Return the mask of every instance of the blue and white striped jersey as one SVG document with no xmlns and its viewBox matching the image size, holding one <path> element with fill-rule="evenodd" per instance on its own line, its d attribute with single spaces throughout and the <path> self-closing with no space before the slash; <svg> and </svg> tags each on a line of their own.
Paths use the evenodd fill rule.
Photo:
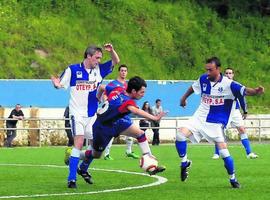
<svg viewBox="0 0 270 200">
<path fill-rule="evenodd" d="M 99 86 L 105 76 L 112 72 L 113 67 L 112 64 L 112 60 L 107 62 L 99 65 L 92 69 L 85 69 L 83 63 L 77 64 L 73 64 L 66 68 L 60 77 L 61 81 L 60 83 L 66 88 L 70 87 L 70 102 L 69 100 L 70 115 L 78 115 L 84 117 L 90 117 L 94 116 L 97 110 L 98 106 L 98 100 L 96 96 L 98 86 Z"/>
<path fill-rule="evenodd" d="M 235 109 L 236 103 L 235 99 L 239 98 L 243 98 L 245 94 L 245 87 L 238 83 L 231 80 L 226 77 L 221 75 L 220 80 L 216 82 L 212 82 L 207 78 L 207 74 L 203 74 L 198 80 L 193 83 L 192 88 L 196 94 L 201 94 L 201 102 L 197 110 L 194 115 L 195 116 L 201 118 L 203 121 L 211 123 L 220 123 L 226 126 L 228 122 L 232 109 Z"/>
</svg>

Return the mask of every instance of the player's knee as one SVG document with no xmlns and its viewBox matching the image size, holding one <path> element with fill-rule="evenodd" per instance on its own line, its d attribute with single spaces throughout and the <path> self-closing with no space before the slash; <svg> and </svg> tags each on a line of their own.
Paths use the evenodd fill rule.
<svg viewBox="0 0 270 200">
<path fill-rule="evenodd" d="M 241 133 L 241 135 L 245 133 L 245 128 L 242 126 L 241 126 L 237 128 L 239 133 L 240 135 Z"/>
<path fill-rule="evenodd" d="M 221 157 L 221 158 L 225 158 L 230 156 L 229 150 L 227 149 L 221 149 L 220 148 L 219 153 Z"/>
<path fill-rule="evenodd" d="M 176 141 L 186 141 L 187 138 L 185 133 L 184 132 L 182 128 L 181 128 L 177 131 L 176 136 Z"/>
<path fill-rule="evenodd" d="M 145 133 L 144 132 L 141 134 L 137 136 L 139 137 L 136 138 L 139 143 L 144 142 L 147 140 Z"/>
</svg>

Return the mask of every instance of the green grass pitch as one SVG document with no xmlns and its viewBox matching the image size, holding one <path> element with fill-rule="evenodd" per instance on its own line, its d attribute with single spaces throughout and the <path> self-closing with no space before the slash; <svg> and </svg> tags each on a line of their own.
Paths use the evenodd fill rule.
<svg viewBox="0 0 270 200">
<path fill-rule="evenodd" d="M 103 193 L 102 191 L 106 190 L 137 186 L 153 183 L 157 180 L 148 176 L 93 170 L 91 171 L 94 181 L 94 185 L 88 185 L 79 176 L 77 183 L 78 189 L 73 190 L 66 187 L 66 179 L 68 172 L 68 168 L 63 165 L 64 147 L 53 147 L 31 148 L 18 147 L 10 149 L 4 148 L 0 148 L 0 199 L 5 198 L 14 199 L 19 196 L 25 197 L 16 199 L 39 199 L 90 200 L 110 199 L 117 200 L 134 200 L 157 199 L 159 200 L 186 199 L 269 199 L 270 171 L 269 167 L 270 159 L 270 144 L 252 144 L 253 149 L 260 157 L 254 160 L 250 160 L 246 158 L 243 148 L 239 145 L 231 145 L 229 148 L 230 152 L 234 159 L 236 168 L 237 177 L 242 187 L 239 189 L 231 189 L 226 172 L 221 159 L 212 161 L 211 157 L 214 150 L 212 145 L 202 145 L 188 145 L 188 156 L 193 162 L 188 180 L 184 183 L 179 180 L 179 159 L 175 149 L 174 145 L 164 145 L 152 147 L 153 154 L 159 159 L 159 163 L 166 166 L 166 171 L 159 175 L 168 179 L 166 183 L 152 187 L 122 191 Z M 125 157 L 125 146 L 112 146 L 111 155 L 115 160 L 114 161 L 96 160 L 92 164 L 91 168 L 126 170 L 124 171 L 143 172 L 139 167 L 139 160 Z M 32 197 L 37 194 L 58 194 L 58 196 L 50 196 Z M 33 165 L 53 165 L 60 166 L 55 168 L 43 166 L 44 167 Z M 32 164 L 28 166 L 6 165 L 7 164 Z M 98 191 L 101 193 L 89 194 L 83 194 L 86 192 L 93 192 Z M 73 195 L 60 195 L 65 193 L 81 193 Z M 135 152 L 139 153 L 138 147 L 134 145 Z"/>
</svg>

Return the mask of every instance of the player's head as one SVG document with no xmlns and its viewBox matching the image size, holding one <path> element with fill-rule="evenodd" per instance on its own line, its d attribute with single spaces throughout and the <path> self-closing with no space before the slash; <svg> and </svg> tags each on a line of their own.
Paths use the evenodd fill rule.
<svg viewBox="0 0 270 200">
<path fill-rule="evenodd" d="M 126 79 L 127 73 L 128 73 L 128 69 L 127 65 L 123 64 L 119 66 L 118 70 L 119 74 L 118 73 L 119 78 L 124 79 Z"/>
<path fill-rule="evenodd" d="M 102 48 L 98 47 L 94 45 L 92 45 L 88 47 L 87 48 L 84 53 L 84 58 L 87 59 L 90 64 L 90 66 L 94 67 L 100 63 L 103 53 L 102 55 Z"/>
<path fill-rule="evenodd" d="M 207 72 L 208 78 L 211 81 L 215 81 L 218 76 L 219 76 L 220 72 L 221 63 L 219 59 L 216 57 L 211 57 L 206 60 L 206 65 L 205 67 Z"/>
<path fill-rule="evenodd" d="M 224 72 L 225 76 L 232 80 L 233 80 L 234 76 L 234 72 L 232 68 L 231 67 L 227 67 Z"/>
<path fill-rule="evenodd" d="M 134 76 L 136 77 L 132 77 L 128 82 L 127 93 L 129 93 L 129 96 L 134 99 L 139 99 L 143 97 L 145 93 L 145 88 L 146 90 L 147 85 L 144 79 L 143 79 L 138 76 Z"/>
</svg>

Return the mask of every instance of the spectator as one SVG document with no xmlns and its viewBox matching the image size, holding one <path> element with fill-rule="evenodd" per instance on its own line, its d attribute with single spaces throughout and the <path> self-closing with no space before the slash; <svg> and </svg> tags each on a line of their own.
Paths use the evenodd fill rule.
<svg viewBox="0 0 270 200">
<path fill-rule="evenodd" d="M 17 121 L 20 120 L 24 119 L 24 115 L 21 109 L 21 105 L 20 104 L 16 104 L 15 109 L 12 110 L 8 118 L 13 119 L 11 120 L 7 120 L 6 123 L 6 127 L 7 129 L 12 128 L 16 128 Z M 13 140 L 16 136 L 16 130 L 12 129 L 14 130 L 7 130 L 7 136 L 5 146 L 10 147 L 12 147 L 12 142 Z"/>
<path fill-rule="evenodd" d="M 140 129 L 144 131 L 146 131 L 146 128 L 143 127 L 149 127 L 151 123 L 151 122 L 145 119 L 141 119 L 139 122 Z M 142 110 L 143 110 L 148 113 L 151 114 L 152 114 L 152 111 L 148 101 L 146 101 L 143 103 Z"/>
<path fill-rule="evenodd" d="M 70 128 L 71 128 L 70 122 L 69 118 L 68 120 L 65 120 L 65 128 L 66 128 L 65 130 L 68 138 L 68 142 L 67 146 L 71 147 L 72 145 L 73 147 L 74 141 L 73 136 Z M 70 117 L 69 114 L 69 106 L 67 106 L 64 112 L 64 116 L 66 119 Z"/>
<path fill-rule="evenodd" d="M 158 127 L 160 127 L 160 120 L 156 121 L 154 121 L 152 122 L 152 126 L 156 128 L 153 129 L 154 134 L 153 137 L 152 145 L 158 145 L 160 144 L 159 135 L 159 131 Z M 154 116 L 158 116 L 159 114 L 163 112 L 163 109 L 161 105 L 161 101 L 160 99 L 156 99 L 155 104 L 156 102 L 155 106 L 152 107 L 152 111 Z"/>
</svg>

